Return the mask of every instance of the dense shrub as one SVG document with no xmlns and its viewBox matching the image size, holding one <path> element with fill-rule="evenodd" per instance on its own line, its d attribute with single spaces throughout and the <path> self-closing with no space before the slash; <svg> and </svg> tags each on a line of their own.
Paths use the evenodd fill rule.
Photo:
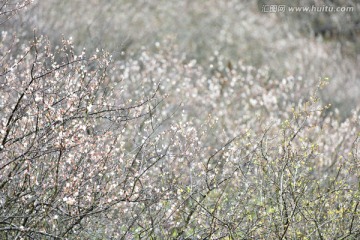
<svg viewBox="0 0 360 240">
<path fill-rule="evenodd" d="M 154 46 L 123 57 L 114 57 L 104 50 L 94 48 L 92 53 L 76 48 L 70 39 L 65 37 L 56 44 L 36 31 L 17 36 L 13 28 L 2 32 L 0 50 L 0 238 L 5 239 L 254 239 L 262 238 L 295 239 L 357 239 L 360 235 L 359 196 L 359 127 L 360 113 L 355 108 L 347 118 L 322 97 L 333 80 L 325 75 L 309 77 L 302 64 L 297 75 L 289 74 L 279 77 L 270 66 L 254 67 L 239 61 L 230 60 L 217 51 L 205 65 L 171 40 L 160 41 Z M 315 43 L 308 48 L 321 48 L 323 43 Z M 23 5 L 13 5 L 17 10 Z M 9 21 L 1 26 L 11 26 Z"/>
</svg>

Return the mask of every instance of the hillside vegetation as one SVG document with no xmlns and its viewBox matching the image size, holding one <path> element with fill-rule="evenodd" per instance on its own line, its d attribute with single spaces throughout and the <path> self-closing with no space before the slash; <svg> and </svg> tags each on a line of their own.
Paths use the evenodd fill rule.
<svg viewBox="0 0 360 240">
<path fill-rule="evenodd" d="M 324 1 L 319 5 L 352 6 L 354 11 L 346 13 L 265 13 L 260 11 L 264 1 L 147 1 L 49 0 L 45 1 L 2 0 L 0 7 L 0 239 L 353 239 L 360 238 L 360 154 L 359 69 L 359 4 L 354 1 Z M 311 1 L 297 2 L 305 6 L 318 3 Z M 275 0 L 265 4 L 284 4 Z"/>
</svg>

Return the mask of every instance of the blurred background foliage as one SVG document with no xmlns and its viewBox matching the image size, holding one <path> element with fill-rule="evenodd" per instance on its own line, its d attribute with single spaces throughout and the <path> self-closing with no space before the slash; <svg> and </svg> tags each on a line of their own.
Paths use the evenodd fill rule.
<svg viewBox="0 0 360 240">
<path fill-rule="evenodd" d="M 223 72 L 226 67 L 234 65 L 239 61 L 252 66 L 269 68 L 273 78 L 281 78 L 291 76 L 300 76 L 307 81 L 317 82 L 320 78 L 328 77 L 331 81 L 330 87 L 322 95 L 323 100 L 332 103 L 333 107 L 339 108 L 343 116 L 348 116 L 352 109 L 360 99 L 359 71 L 358 71 L 360 47 L 360 2 L 353 0 L 296 0 L 292 1 L 278 0 L 263 0 L 251 1 L 225 0 L 193 1 L 189 0 L 177 1 L 154 0 L 150 1 L 138 0 L 110 0 L 106 1 L 94 0 L 49 0 L 35 2 L 29 10 L 16 17 L 16 24 L 11 28 L 23 37 L 32 39 L 34 27 L 37 33 L 47 35 L 53 43 L 60 43 L 63 36 L 72 38 L 79 52 L 84 48 L 88 50 L 105 49 L 111 52 L 115 59 L 123 59 L 140 53 L 144 50 L 156 52 L 165 45 L 176 46 L 178 52 L 186 55 L 184 61 L 195 60 L 211 73 L 215 71 Z M 292 6 L 337 6 L 354 7 L 352 12 L 301 12 L 265 13 L 261 11 L 263 6 L 273 4 Z"/>
</svg>

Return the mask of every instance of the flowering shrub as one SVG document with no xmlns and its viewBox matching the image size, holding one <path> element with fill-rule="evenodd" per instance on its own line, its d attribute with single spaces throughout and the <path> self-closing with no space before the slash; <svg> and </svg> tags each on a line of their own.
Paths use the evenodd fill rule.
<svg viewBox="0 0 360 240">
<path fill-rule="evenodd" d="M 345 119 L 338 110 L 324 101 L 323 95 L 331 79 L 323 77 L 315 81 L 301 75 L 278 78 L 269 67 L 252 67 L 241 62 L 229 61 L 219 52 L 210 57 L 209 68 L 184 54 L 180 47 L 165 40 L 157 43 L 152 51 L 145 48 L 139 53 L 122 58 L 114 58 L 104 50 L 94 49 L 94 53 L 76 50 L 71 39 L 64 38 L 58 46 L 34 30 L 32 39 L 25 40 L 13 35 L 10 30 L 2 32 L 0 49 L 0 235 L 2 239 L 251 239 L 265 238 L 322 239 L 355 239 L 360 236 L 359 195 L 359 125 L 360 115 L 357 109 Z"/>
</svg>

